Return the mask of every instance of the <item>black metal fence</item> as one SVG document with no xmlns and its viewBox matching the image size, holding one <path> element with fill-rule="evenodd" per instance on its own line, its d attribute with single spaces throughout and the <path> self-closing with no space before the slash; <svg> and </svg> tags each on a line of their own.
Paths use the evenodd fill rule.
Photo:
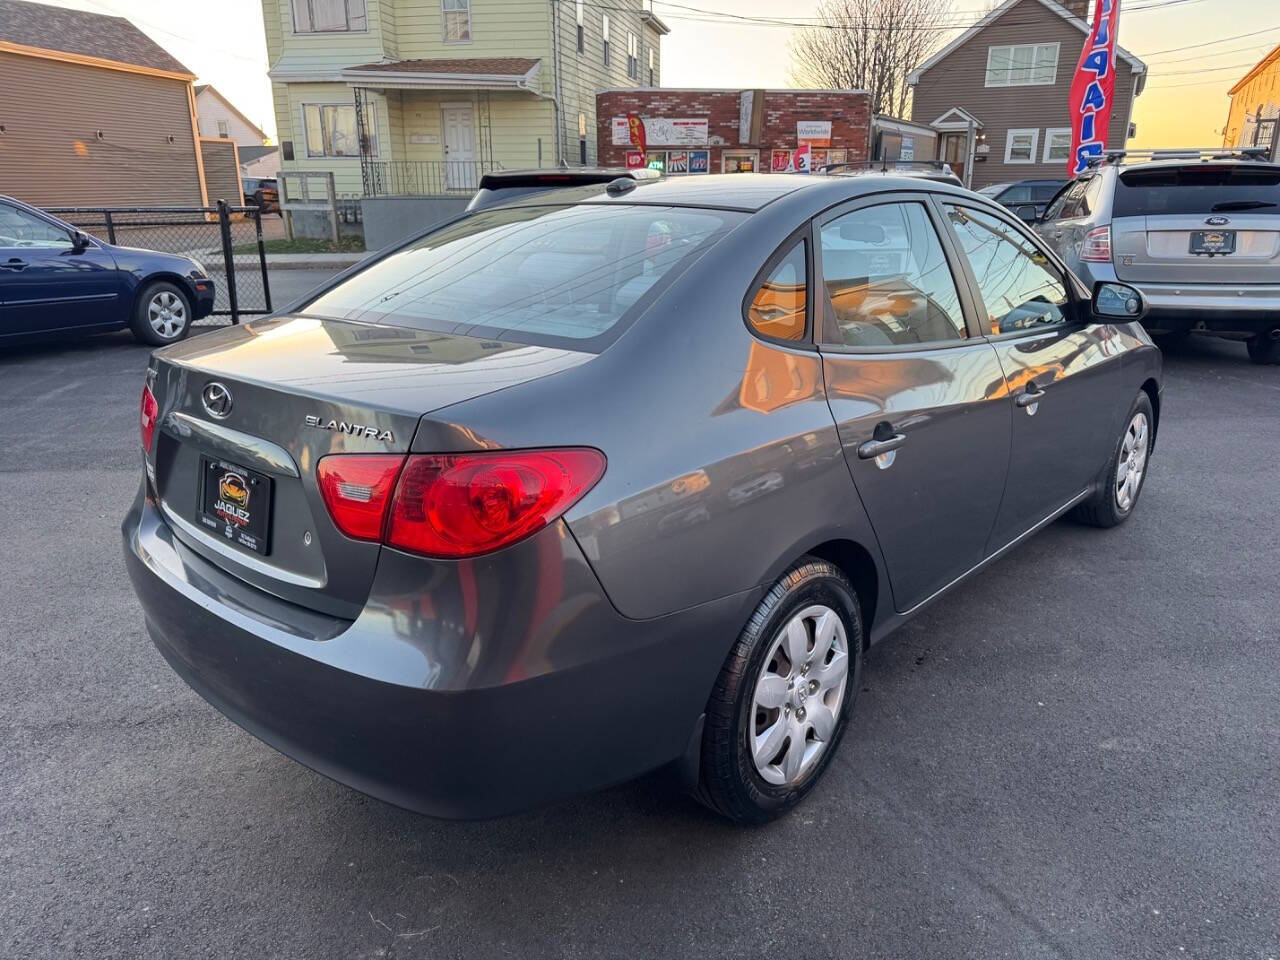
<svg viewBox="0 0 1280 960">
<path fill-rule="evenodd" d="M 48 212 L 107 243 L 184 255 L 199 261 L 215 284 L 216 299 L 212 316 L 196 323 L 238 323 L 242 316 L 270 313 L 272 307 L 260 208 L 231 206 L 220 200 L 212 207 L 92 208 L 46 208 Z"/>
</svg>

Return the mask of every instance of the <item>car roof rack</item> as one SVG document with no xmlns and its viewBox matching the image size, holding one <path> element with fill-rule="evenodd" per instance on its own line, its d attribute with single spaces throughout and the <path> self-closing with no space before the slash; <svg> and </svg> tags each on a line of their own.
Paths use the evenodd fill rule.
<svg viewBox="0 0 1280 960">
<path fill-rule="evenodd" d="M 883 159 L 879 160 L 848 161 L 826 164 L 818 168 L 822 173 L 853 173 L 869 170 L 888 173 L 896 170 L 915 169 L 928 170 L 949 173 L 953 172 L 949 165 L 940 160 L 892 160 Z"/>
<path fill-rule="evenodd" d="M 1169 148 L 1133 149 L 1106 151 L 1102 155 L 1088 159 L 1088 167 L 1093 168 L 1108 165 L 1119 165 L 1125 162 L 1137 163 L 1167 160 L 1210 162 L 1224 160 L 1248 160 L 1264 162 L 1269 161 L 1269 149 L 1265 147 L 1206 147 L 1202 148 Z"/>
</svg>

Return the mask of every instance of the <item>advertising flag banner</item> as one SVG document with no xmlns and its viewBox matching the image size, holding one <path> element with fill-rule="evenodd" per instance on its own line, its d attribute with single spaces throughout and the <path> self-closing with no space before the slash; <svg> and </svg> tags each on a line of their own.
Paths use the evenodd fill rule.
<svg viewBox="0 0 1280 960">
<path fill-rule="evenodd" d="M 640 152 L 646 152 L 646 132 L 644 123 L 638 115 L 634 114 L 627 114 L 627 120 L 629 131 L 629 140 L 630 144 L 635 146 Z"/>
<path fill-rule="evenodd" d="M 1103 155 L 1114 101 L 1116 44 L 1121 0 L 1094 0 L 1094 16 L 1091 30 L 1080 57 L 1071 85 L 1069 104 L 1072 126 L 1072 144 L 1068 162 L 1068 174 L 1073 178 L 1086 170 L 1090 159 Z"/>
</svg>

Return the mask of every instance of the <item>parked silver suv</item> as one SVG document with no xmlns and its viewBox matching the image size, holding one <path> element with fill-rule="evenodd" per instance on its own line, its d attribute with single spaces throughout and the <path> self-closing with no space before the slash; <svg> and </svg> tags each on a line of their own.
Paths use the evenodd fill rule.
<svg viewBox="0 0 1280 960">
<path fill-rule="evenodd" d="M 1124 281 L 1140 288 L 1151 304 L 1144 325 L 1155 333 L 1182 334 L 1193 331 L 1245 341 L 1254 363 L 1280 363 L 1280 164 L 1267 162 L 1261 150 L 1209 151 L 1196 150 L 1110 153 L 1056 196 L 1035 228 L 1086 283 Z"/>
</svg>

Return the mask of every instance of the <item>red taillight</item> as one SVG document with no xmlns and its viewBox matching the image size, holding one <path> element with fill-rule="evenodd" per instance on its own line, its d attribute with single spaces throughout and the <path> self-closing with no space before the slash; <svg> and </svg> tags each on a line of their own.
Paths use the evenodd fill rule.
<svg viewBox="0 0 1280 960">
<path fill-rule="evenodd" d="M 140 431 L 142 448 L 145 453 L 149 453 L 152 445 L 155 425 L 158 417 L 158 404 L 148 384 L 144 385 L 141 396 L 140 411 Z"/>
<path fill-rule="evenodd" d="M 403 455 L 339 455 L 322 457 L 317 464 L 317 475 L 322 497 L 337 528 L 349 537 L 362 540 L 381 541 L 385 518 L 397 476 L 404 461 Z"/>
<path fill-rule="evenodd" d="M 587 448 L 491 452 L 444 455 L 410 455 L 395 492 L 385 540 L 390 546 L 430 556 L 450 558 L 468 557 L 500 549 L 538 531 L 558 518 L 598 481 L 607 465 L 602 452 Z"/>
<path fill-rule="evenodd" d="M 1080 260 L 1090 262 L 1110 262 L 1112 258 L 1111 241 L 1111 231 L 1109 226 L 1101 226 L 1088 231 L 1085 235 L 1080 254 Z"/>
</svg>

